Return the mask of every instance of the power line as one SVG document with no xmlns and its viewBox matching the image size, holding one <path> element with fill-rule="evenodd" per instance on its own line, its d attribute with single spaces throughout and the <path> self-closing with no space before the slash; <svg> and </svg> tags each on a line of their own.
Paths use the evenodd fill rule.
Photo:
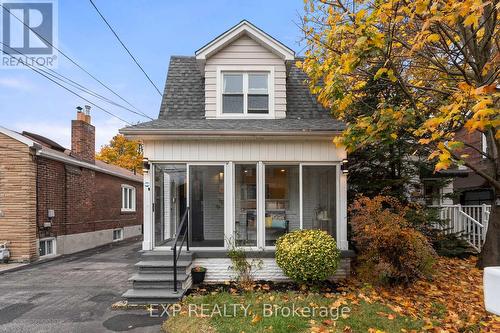
<svg viewBox="0 0 500 333">
<path fill-rule="evenodd" d="M 93 106 L 118 119 L 130 125 L 132 125 L 132 123 L 103 108 L 84 97 L 63 85 L 49 77 L 43 72 L 33 66 L 26 63 L 24 64 L 26 66 L 35 72 L 49 80 L 64 89 L 76 96 L 87 102 Z M 9 54 L 7 54 L 10 58 L 16 59 L 13 55 Z"/>
<path fill-rule="evenodd" d="M 73 87 L 90 95 L 106 102 L 110 104 L 124 109 L 130 112 L 143 117 L 153 120 L 152 118 L 135 111 L 111 100 L 108 98 L 95 92 L 66 76 L 42 64 L 43 65 L 39 65 L 47 70 L 37 67 L 38 69 L 48 75 Z M 8 48 L 22 56 L 27 56 L 19 51 L 14 49 L 2 42 L 0 42 L 3 46 Z"/>
<path fill-rule="evenodd" d="M 18 21 L 46 43 L 51 46 L 55 49 L 68 60 L 76 66 L 109 91 L 131 107 L 133 108 L 146 117 L 152 120 L 152 118 L 140 110 L 112 89 L 80 65 L 60 49 L 55 46 L 51 43 L 45 38 L 39 34 L 20 19 L 6 8 L 0 3 L 0 7 L 1 7 Z"/>
<path fill-rule="evenodd" d="M 94 0 L 89 0 L 92 5 L 105 23 L 115 36 L 122 46 L 133 60 L 156 90 L 159 94 L 161 96 L 163 95 L 162 94 L 158 88 L 148 75 L 143 68 L 132 54 L 125 44 L 122 41 L 118 35 L 108 22 L 101 12 L 99 10 L 93 1 Z"/>
</svg>

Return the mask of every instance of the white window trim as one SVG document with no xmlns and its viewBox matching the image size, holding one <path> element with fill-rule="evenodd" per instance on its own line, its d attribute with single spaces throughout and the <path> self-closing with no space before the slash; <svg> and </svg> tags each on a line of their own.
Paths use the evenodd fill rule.
<svg viewBox="0 0 500 333">
<path fill-rule="evenodd" d="M 121 212 L 135 212 L 136 210 L 136 188 L 133 186 L 125 184 L 122 184 L 121 187 Z M 125 204 L 124 197 L 124 189 L 131 189 L 132 195 L 133 196 L 132 203 L 132 207 L 130 208 L 124 208 L 124 202 Z"/>
<path fill-rule="evenodd" d="M 47 237 L 38 240 L 38 253 L 40 253 L 40 246 L 41 242 L 48 241 L 52 241 L 52 252 L 51 254 L 41 255 L 38 257 L 43 258 L 54 256 L 57 255 L 57 249 L 56 238 L 54 237 Z"/>
<path fill-rule="evenodd" d="M 233 119 L 275 119 L 275 91 L 274 93 L 275 85 L 275 70 L 274 66 L 262 66 L 256 65 L 252 66 L 238 65 L 233 65 L 229 66 L 218 66 L 216 72 L 216 118 Z M 244 113 L 238 114 L 223 113 L 222 106 L 223 82 L 223 72 L 230 72 L 246 74 L 253 72 L 260 73 L 269 73 L 268 80 L 269 111 L 267 114 L 248 114 L 247 111 L 246 98 L 244 98 Z M 243 95 L 248 94 L 246 79 L 243 82 Z"/>
<path fill-rule="evenodd" d="M 122 228 L 116 228 L 112 230 L 112 234 L 113 242 L 120 241 L 124 239 L 124 229 Z M 116 231 L 120 231 L 120 233 L 121 237 L 116 239 L 114 239 L 114 232 Z"/>
<path fill-rule="evenodd" d="M 488 148 L 486 135 L 483 133 L 481 133 L 481 150 L 484 154 L 488 154 Z M 483 159 L 486 159 L 487 157 L 485 155 L 481 155 Z"/>
</svg>

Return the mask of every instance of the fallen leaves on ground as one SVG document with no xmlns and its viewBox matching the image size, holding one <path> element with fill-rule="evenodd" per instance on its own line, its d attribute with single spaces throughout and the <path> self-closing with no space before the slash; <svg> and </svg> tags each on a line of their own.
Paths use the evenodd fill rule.
<svg viewBox="0 0 500 333">
<path fill-rule="evenodd" d="M 483 299 L 483 271 L 476 268 L 476 258 L 463 260 L 457 259 L 439 258 L 436 267 L 436 271 L 432 280 L 421 280 L 409 286 L 401 286 L 381 287 L 365 285 L 354 279 L 348 280 L 346 286 L 340 289 L 345 293 L 344 298 L 355 304 L 361 300 L 369 303 L 378 302 L 385 305 L 397 314 L 423 320 L 426 324 L 423 329 L 430 332 L 500 332 L 500 317 L 489 314 L 485 311 Z M 395 314 L 379 313 L 379 315 L 390 319 L 394 319 Z M 372 332 L 378 332 L 375 327 Z"/>
</svg>

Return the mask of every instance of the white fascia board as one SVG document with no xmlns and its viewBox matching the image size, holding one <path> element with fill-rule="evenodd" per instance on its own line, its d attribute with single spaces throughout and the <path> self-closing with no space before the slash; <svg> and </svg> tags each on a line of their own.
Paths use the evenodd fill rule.
<svg viewBox="0 0 500 333">
<path fill-rule="evenodd" d="M 43 157 L 65 163 L 66 164 L 93 170 L 99 172 L 110 175 L 115 176 L 119 178 L 130 180 L 136 182 L 142 182 L 137 179 L 133 177 L 128 176 L 109 170 L 100 167 L 93 164 L 77 160 L 70 157 L 67 157 L 56 154 L 42 148 L 41 150 L 37 151 L 37 155 Z"/>
<path fill-rule="evenodd" d="M 279 56 L 285 60 L 295 60 L 295 52 L 258 28 L 249 22 L 244 20 L 203 47 L 195 52 L 197 61 L 203 61 L 223 48 L 241 36 L 245 33 L 260 44 Z"/>
<path fill-rule="evenodd" d="M 119 132 L 129 138 L 143 139 L 156 138 L 160 139 L 165 138 L 189 139 L 196 138 L 220 138 L 225 137 L 229 138 L 262 137 L 278 138 L 279 137 L 327 137 L 340 135 L 343 132 L 339 130 L 325 131 L 310 131 L 306 130 L 300 131 L 239 131 L 223 130 L 219 131 L 209 130 L 176 130 L 154 129 L 146 129 L 124 130 L 122 128 Z"/>
</svg>

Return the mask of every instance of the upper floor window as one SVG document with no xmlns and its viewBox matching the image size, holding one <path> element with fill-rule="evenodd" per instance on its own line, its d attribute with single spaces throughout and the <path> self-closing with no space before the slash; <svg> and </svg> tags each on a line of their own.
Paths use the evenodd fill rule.
<svg viewBox="0 0 500 333">
<path fill-rule="evenodd" d="M 269 114 L 269 72 L 223 72 L 223 78 L 222 101 L 222 114 Z"/>
</svg>

